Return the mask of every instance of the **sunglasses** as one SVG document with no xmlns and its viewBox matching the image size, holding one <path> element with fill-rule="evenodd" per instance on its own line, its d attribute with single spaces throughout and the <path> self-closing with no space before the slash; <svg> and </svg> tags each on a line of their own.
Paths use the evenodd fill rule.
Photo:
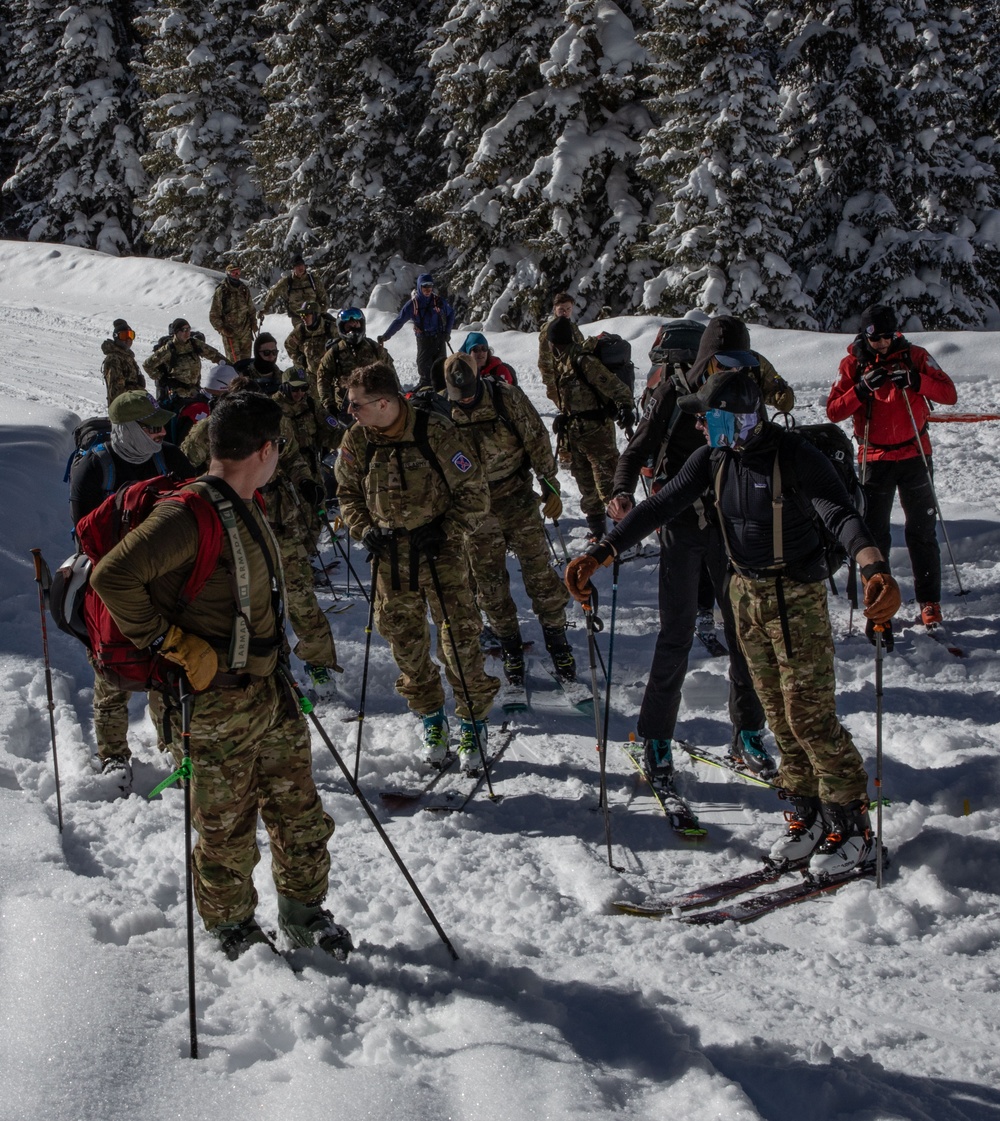
<svg viewBox="0 0 1000 1121">
<path fill-rule="evenodd" d="M 278 349 L 266 349 L 262 348 L 258 351 L 260 355 L 266 357 L 276 357 L 278 353 Z"/>
<path fill-rule="evenodd" d="M 484 353 L 488 354 L 490 349 L 486 346 L 477 345 L 470 348 L 470 353 Z"/>
<path fill-rule="evenodd" d="M 268 444 L 274 445 L 279 455 L 284 451 L 288 441 L 286 437 L 280 436 L 277 438 L 265 441 L 260 450 L 266 448 Z"/>
<path fill-rule="evenodd" d="M 893 334 L 889 333 L 884 333 L 882 334 L 872 334 L 867 337 L 870 342 L 885 341 L 891 340 L 893 338 Z"/>
</svg>

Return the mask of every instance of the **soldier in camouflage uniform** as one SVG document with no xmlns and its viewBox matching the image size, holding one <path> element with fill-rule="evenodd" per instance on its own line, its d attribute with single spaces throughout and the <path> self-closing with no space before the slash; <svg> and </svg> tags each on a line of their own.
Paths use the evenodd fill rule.
<svg viewBox="0 0 1000 1121">
<path fill-rule="evenodd" d="M 859 565 L 864 585 L 865 615 L 884 626 L 900 607 L 899 589 L 828 458 L 806 440 L 768 421 L 760 390 L 749 371 L 756 361 L 746 352 L 742 366 L 711 376 L 698 392 L 678 398 L 678 409 L 701 416 L 710 444 L 693 452 L 679 472 L 652 497 L 638 505 L 604 540 L 567 566 L 566 583 L 577 598 L 588 598 L 590 575 L 658 526 L 667 525 L 709 490 L 716 495 L 715 507 L 733 575 L 729 590 L 739 636 L 757 693 L 783 757 L 777 781 L 795 809 L 786 815 L 789 830 L 772 848 L 768 860 L 780 867 L 807 862 L 818 876 L 841 874 L 872 859 L 873 841 L 868 813 L 867 777 L 860 754 L 836 713 L 833 640 L 826 599 L 827 555 L 816 517 Z"/>
<path fill-rule="evenodd" d="M 548 378 L 554 377 L 553 354 L 548 335 L 548 328 L 558 319 L 563 318 L 569 321 L 572 328 L 573 342 L 581 346 L 592 345 L 592 340 L 587 340 L 573 321 L 574 307 L 573 297 L 569 293 L 560 292 L 553 298 L 552 315 L 542 326 L 538 338 L 538 365 L 544 381 Z"/>
<path fill-rule="evenodd" d="M 319 509 L 327 492 L 322 463 L 323 455 L 338 446 L 342 435 L 339 422 L 320 407 L 309 394 L 307 373 L 298 367 L 285 371 L 280 388 L 274 395 L 285 417 L 292 426 L 301 454 L 316 488 L 304 507 L 311 533 L 315 536 L 320 532 Z"/>
<path fill-rule="evenodd" d="M 459 352 L 445 360 L 446 395 L 451 402 L 451 417 L 463 435 L 468 434 L 489 486 L 491 509 L 475 531 L 467 536 L 467 552 L 481 610 L 500 641 L 505 674 L 511 687 L 523 688 L 525 670 L 522 639 L 506 563 L 506 552 L 512 551 L 520 563 L 522 577 L 558 675 L 569 681 L 575 679 L 575 663 L 566 635 L 567 590 L 550 565 L 545 532 L 530 474 L 534 470 L 542 490 L 545 516 L 558 518 L 561 512 L 556 463 L 543 422 L 528 398 L 519 388 L 489 377 L 481 378 L 470 355 Z"/>
<path fill-rule="evenodd" d="M 355 422 L 346 408 L 346 387 L 350 376 L 356 369 L 376 363 L 387 365 L 395 374 L 395 368 L 391 357 L 384 346 L 366 336 L 366 320 L 361 309 L 350 307 L 338 312 L 338 330 L 341 337 L 326 352 L 319 363 L 316 375 L 318 401 L 329 414 L 338 418 L 347 428 Z"/>
<path fill-rule="evenodd" d="M 347 406 L 359 422 L 344 436 L 336 466 L 341 512 L 350 533 L 376 557 L 375 625 L 389 643 L 400 672 L 395 687 L 424 722 L 424 748 L 431 763 L 443 761 L 448 747 L 441 674 L 430 656 L 428 609 L 438 629 L 438 658 L 444 665 L 462 724 L 459 752 L 463 768 L 475 767 L 479 742 L 485 750 L 486 717 L 500 683 L 486 674 L 479 644 L 480 619 L 473 603 L 463 551 L 463 536 L 475 530 L 489 510 L 489 493 L 480 468 L 465 437 L 445 417 L 413 405 L 401 395 L 394 371 L 384 363 L 357 369 L 347 381 Z M 433 579 L 436 572 L 444 609 Z M 451 627 L 443 626 L 446 611 Z"/>
<path fill-rule="evenodd" d="M 308 271 L 302 255 L 297 255 L 292 260 L 290 274 L 281 278 L 266 294 L 260 312 L 260 322 L 276 306 L 283 307 L 291 320 L 293 328 L 297 328 L 302 321 L 303 308 L 307 305 L 315 305 L 318 314 L 324 312 L 329 303 L 326 290 L 319 277 Z"/>
<path fill-rule="evenodd" d="M 277 469 L 272 480 L 261 490 L 266 499 L 266 514 L 280 549 L 285 578 L 287 612 L 297 640 L 293 653 L 302 660 L 314 686 L 321 694 L 333 691 L 329 670 L 341 672 L 328 619 L 317 601 L 309 553 L 304 542 L 315 543 L 315 538 L 309 531 L 302 508 L 306 501 L 316 501 L 318 489 L 299 450 L 292 425 L 278 410 L 282 442 Z M 209 459 L 210 418 L 195 424 L 182 446 L 183 454 L 201 471 Z M 227 393 L 254 392 L 254 387 L 244 379 L 236 379 Z"/>
<path fill-rule="evenodd" d="M 293 365 L 306 369 L 309 379 L 309 394 L 316 401 L 320 400 L 316 375 L 320 363 L 329 347 L 333 346 L 340 337 L 335 317 L 326 312 L 321 314 L 316 304 L 308 304 L 303 307 L 301 320 L 285 339 L 284 348 Z"/>
<path fill-rule="evenodd" d="M 112 337 L 103 341 L 102 350 L 104 357 L 102 372 L 106 385 L 108 406 L 124 392 L 139 389 L 145 389 L 146 383 L 132 352 L 135 334 L 124 319 L 115 319 L 113 326 Z"/>
<path fill-rule="evenodd" d="M 209 316 L 211 325 L 222 337 L 226 352 L 226 359 L 233 365 L 244 359 L 252 357 L 253 340 L 258 331 L 258 318 L 252 294 L 248 286 L 240 279 L 241 271 L 237 263 L 231 263 L 226 270 L 226 279 L 217 287 L 211 304 Z"/>
<path fill-rule="evenodd" d="M 635 422 L 635 410 L 630 390 L 585 347 L 575 341 L 575 327 L 567 317 L 556 317 L 546 331 L 552 349 L 551 360 L 541 371 L 548 395 L 560 411 L 554 425 L 561 459 L 564 451 L 568 455 L 570 470 L 580 489 L 582 511 L 594 540 L 602 535 L 606 526 L 605 509 L 613 494 L 613 481 L 618 459 L 614 424 L 611 418 L 616 415 L 623 426 L 630 427 Z"/>
<path fill-rule="evenodd" d="M 278 895 L 279 926 L 293 945 L 317 945 L 340 959 L 352 948 L 349 934 L 322 905 L 328 891 L 330 858 L 327 846 L 335 825 L 323 809 L 312 777 L 310 731 L 280 672 L 285 648 L 280 603 L 280 558 L 265 518 L 253 498 L 255 489 L 269 481 L 278 461 L 280 412 L 274 402 L 258 395 L 231 393 L 220 401 L 211 418 L 211 475 L 222 482 L 196 481 L 189 485 L 217 505 L 228 500 L 236 521 L 231 530 L 222 529 L 222 559 L 191 606 L 178 606 L 178 595 L 202 545 L 194 519 L 179 503 L 162 503 L 96 566 L 91 581 L 125 635 L 141 649 L 152 647 L 183 670 L 195 694 L 190 726 L 191 792 L 194 824 L 199 836 L 193 852 L 195 900 L 205 925 L 231 958 L 268 939 L 256 921 L 253 870 L 260 857 L 256 839 L 258 812 L 268 830 L 273 878 Z M 182 757 L 175 700 L 169 717 L 163 694 L 150 696 L 151 715 L 178 763 Z M 249 575 L 244 599 L 238 596 L 228 573 L 245 564 Z"/>
<path fill-rule="evenodd" d="M 189 323 L 184 318 L 178 318 L 171 323 L 169 331 L 171 337 L 154 351 L 144 363 L 143 368 L 157 384 L 158 400 L 175 406 L 175 411 L 198 395 L 201 382 L 202 362 L 206 360 L 216 364 L 225 363 L 226 359 L 217 349 L 207 343 L 200 332 L 193 333 Z"/>
</svg>

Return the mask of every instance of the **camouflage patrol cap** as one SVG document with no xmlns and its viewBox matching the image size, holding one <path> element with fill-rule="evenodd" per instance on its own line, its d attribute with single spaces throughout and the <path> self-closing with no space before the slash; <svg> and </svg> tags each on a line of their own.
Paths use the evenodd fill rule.
<svg viewBox="0 0 1000 1121">
<path fill-rule="evenodd" d="M 307 388 L 309 383 L 306 371 L 300 367 L 292 367 L 285 371 L 282 377 L 282 383 L 293 388 Z"/>
<path fill-rule="evenodd" d="M 168 410 L 161 408 L 153 398 L 143 390 L 133 390 L 121 394 L 112 401 L 109 407 L 109 418 L 113 425 L 121 425 L 131 422 L 137 422 L 145 426 L 154 428 L 164 426 L 174 419 L 175 414 Z"/>
</svg>

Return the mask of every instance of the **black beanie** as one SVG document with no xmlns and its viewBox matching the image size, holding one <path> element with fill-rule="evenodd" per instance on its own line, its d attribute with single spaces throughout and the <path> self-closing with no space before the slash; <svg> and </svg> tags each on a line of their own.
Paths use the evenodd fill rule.
<svg viewBox="0 0 1000 1121">
<path fill-rule="evenodd" d="M 554 346 L 565 347 L 571 346 L 574 341 L 574 333 L 572 321 L 565 317 L 556 317 L 547 329 L 547 337 L 550 344 Z"/>
<path fill-rule="evenodd" d="M 113 324 L 112 336 L 117 336 L 119 333 L 127 331 L 131 329 L 128 323 L 123 319 L 116 319 Z"/>
<path fill-rule="evenodd" d="M 875 335 L 892 335 L 897 331 L 898 327 L 896 314 L 892 308 L 883 304 L 876 304 L 862 311 L 860 330 L 865 339 Z"/>
</svg>

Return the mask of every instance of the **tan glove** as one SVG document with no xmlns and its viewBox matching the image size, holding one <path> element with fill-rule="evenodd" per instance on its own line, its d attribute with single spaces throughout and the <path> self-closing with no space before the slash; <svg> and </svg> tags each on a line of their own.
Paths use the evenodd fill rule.
<svg viewBox="0 0 1000 1121">
<path fill-rule="evenodd" d="M 546 495 L 542 500 L 542 511 L 543 518 L 557 520 L 561 517 L 563 511 L 563 507 L 560 494 L 553 491 L 548 491 Z"/>
<path fill-rule="evenodd" d="M 197 636 L 188 634 L 175 625 L 171 625 L 166 633 L 159 651 L 161 655 L 183 668 L 190 684 L 194 692 L 202 692 L 210 686 L 218 670 L 218 660 L 214 649 L 204 640 Z"/>
<path fill-rule="evenodd" d="M 897 612 L 901 604 L 901 594 L 895 579 L 888 573 L 877 572 L 866 578 L 862 572 L 864 591 L 864 616 L 877 624 L 887 624 Z"/>
<path fill-rule="evenodd" d="M 599 567 L 610 565 L 614 555 L 611 549 L 599 543 L 586 553 L 569 561 L 565 569 L 564 581 L 572 597 L 582 604 L 589 603 L 593 589 L 589 581 Z"/>
</svg>

